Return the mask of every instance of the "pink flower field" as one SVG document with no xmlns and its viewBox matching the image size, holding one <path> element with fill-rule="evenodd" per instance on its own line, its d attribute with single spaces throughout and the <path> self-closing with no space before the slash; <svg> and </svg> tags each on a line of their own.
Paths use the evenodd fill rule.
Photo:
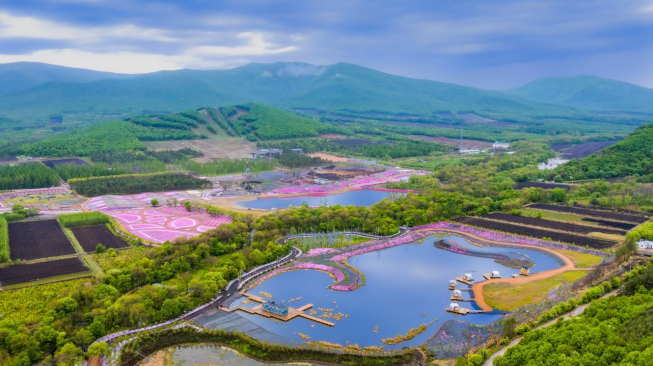
<svg viewBox="0 0 653 366">
<path fill-rule="evenodd" d="M 196 209 L 189 213 L 184 207 L 178 207 L 140 208 L 136 208 L 124 210 L 115 210 L 105 211 L 105 213 L 117 219 L 124 227 L 128 231 L 132 234 L 145 240 L 157 243 L 161 243 L 181 237 L 189 238 L 200 234 L 224 224 L 233 222 L 230 217 L 222 215 L 218 216 L 212 216 L 208 214 L 202 209 Z"/>
</svg>

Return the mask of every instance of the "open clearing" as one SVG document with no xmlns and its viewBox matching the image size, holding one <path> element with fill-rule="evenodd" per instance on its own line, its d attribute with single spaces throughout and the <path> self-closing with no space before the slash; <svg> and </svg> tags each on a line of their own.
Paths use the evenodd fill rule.
<svg viewBox="0 0 653 366">
<path fill-rule="evenodd" d="M 144 142 L 148 147 L 156 151 L 167 150 L 180 150 L 185 148 L 189 148 L 204 154 L 204 157 L 195 159 L 196 161 L 204 162 L 216 159 L 232 158 L 232 159 L 248 157 L 251 152 L 255 151 L 255 144 L 247 141 L 243 142 L 236 138 L 229 138 L 216 136 L 216 139 L 196 140 L 155 141 Z"/>
<path fill-rule="evenodd" d="M 436 142 L 454 146 L 456 147 L 460 147 L 462 141 L 462 149 L 482 149 L 491 147 L 492 143 L 486 141 L 466 139 L 454 139 L 443 137 L 437 137 L 417 135 L 409 135 L 409 137 L 423 141 Z"/>
<path fill-rule="evenodd" d="M 485 301 L 493 308 L 506 311 L 512 311 L 523 305 L 544 301 L 547 297 L 548 293 L 561 285 L 572 283 L 586 275 L 585 271 L 567 271 L 545 279 L 538 280 L 523 284 L 514 285 L 507 283 L 495 283 L 486 285 L 483 290 Z"/>
<path fill-rule="evenodd" d="M 324 160 L 334 162 L 348 162 L 350 158 L 340 157 L 335 155 L 323 153 L 313 153 L 309 154 L 305 154 L 308 156 L 313 157 L 318 157 Z"/>
<path fill-rule="evenodd" d="M 591 254 L 583 253 L 575 251 L 564 249 L 557 249 L 553 248 L 551 249 L 571 259 L 574 264 L 577 268 L 588 268 L 596 265 L 600 263 L 602 259 L 601 257 Z"/>
<path fill-rule="evenodd" d="M 20 259 L 23 260 L 30 260 L 68 255 L 76 253 L 75 249 L 64 234 L 56 220 L 43 220 L 39 221 L 34 221 L 11 223 L 9 224 L 10 254 L 12 260 Z"/>
<path fill-rule="evenodd" d="M 98 244 L 102 244 L 107 249 L 111 248 L 118 249 L 125 248 L 129 246 L 124 240 L 116 236 L 104 225 L 95 225 L 95 226 L 75 228 L 71 230 L 85 252 L 94 252 Z"/>
<path fill-rule="evenodd" d="M 601 142 L 590 142 L 576 145 L 562 144 L 555 144 L 551 145 L 551 149 L 557 152 L 561 153 L 561 156 L 566 159 L 581 158 L 591 155 L 595 152 L 614 144 L 619 141 L 605 141 Z"/>
<path fill-rule="evenodd" d="M 0 285 L 7 286 L 34 281 L 56 276 L 60 276 L 78 273 L 88 272 L 89 270 L 77 257 L 28 264 L 14 265 L 0 268 Z"/>
</svg>

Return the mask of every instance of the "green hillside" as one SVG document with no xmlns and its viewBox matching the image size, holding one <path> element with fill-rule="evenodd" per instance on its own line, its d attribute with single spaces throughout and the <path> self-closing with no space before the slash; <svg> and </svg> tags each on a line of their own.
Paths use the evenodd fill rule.
<svg viewBox="0 0 653 366">
<path fill-rule="evenodd" d="M 335 133 L 352 134 L 349 130 L 304 117 L 276 108 L 257 103 L 250 103 L 248 104 L 221 108 L 222 114 L 227 117 L 227 121 L 233 129 L 238 135 L 245 136 L 251 141 L 256 141 L 257 139 L 266 140 L 305 137 L 316 137 L 321 133 Z"/>
<path fill-rule="evenodd" d="M 18 62 L 16 63 L 0 64 L 0 95 L 14 92 L 30 88 L 44 83 L 53 82 L 84 83 L 107 79 L 123 79 L 132 77 L 135 75 L 120 74 L 81 69 L 72 68 L 40 63 L 24 62 Z"/>
<path fill-rule="evenodd" d="M 653 174 L 653 124 L 649 124 L 638 128 L 623 140 L 619 142 L 582 159 L 577 160 L 573 160 L 557 168 L 556 172 L 566 179 L 573 177 L 574 180 L 582 179 L 623 177 L 633 175 L 644 175 Z"/>
<path fill-rule="evenodd" d="M 232 105 L 256 102 L 282 107 L 333 110 L 400 112 L 407 113 L 431 113 L 441 111 L 469 111 L 523 115 L 569 115 L 575 113 L 572 108 L 531 101 L 504 93 L 426 80 L 420 80 L 391 75 L 359 66 L 341 63 L 327 66 L 316 66 L 300 63 L 254 64 L 227 70 L 184 70 L 157 72 L 122 80 L 103 80 L 85 83 L 50 82 L 3 96 L 0 102 L 0 109 L 6 117 L 26 117 L 34 118 L 55 113 L 76 114 L 90 113 L 101 114 L 141 114 L 168 113 L 211 105 Z M 37 111 L 27 112 L 36 105 L 40 106 Z"/>
<path fill-rule="evenodd" d="M 537 80 L 519 88 L 507 90 L 506 93 L 517 96 L 545 102 L 599 110 L 625 111 L 647 113 L 653 113 L 653 90 L 636 85 L 614 80 L 605 79 L 593 76 L 577 76 L 576 77 L 550 78 Z"/>
</svg>

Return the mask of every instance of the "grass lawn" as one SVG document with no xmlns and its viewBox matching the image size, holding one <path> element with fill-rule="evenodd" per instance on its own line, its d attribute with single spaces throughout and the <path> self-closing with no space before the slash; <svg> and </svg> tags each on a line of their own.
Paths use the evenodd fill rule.
<svg viewBox="0 0 653 366">
<path fill-rule="evenodd" d="M 591 267 L 598 264 L 603 259 L 600 257 L 595 255 L 577 252 L 577 251 L 562 249 L 551 249 L 571 259 L 577 268 L 586 268 Z"/>
<path fill-rule="evenodd" d="M 530 217 L 538 217 L 538 214 L 541 214 L 541 218 L 546 219 L 562 221 L 567 222 L 576 222 L 587 223 L 582 221 L 582 216 L 575 215 L 542 210 L 530 209 L 525 208 L 521 210 L 523 216 Z"/>
<path fill-rule="evenodd" d="M 535 281 L 520 285 L 514 285 L 506 283 L 498 283 L 485 286 L 483 292 L 486 303 L 493 308 L 506 311 L 512 311 L 523 305 L 544 301 L 550 291 L 561 285 L 574 282 L 587 274 L 583 271 L 567 271 L 546 279 Z"/>
</svg>

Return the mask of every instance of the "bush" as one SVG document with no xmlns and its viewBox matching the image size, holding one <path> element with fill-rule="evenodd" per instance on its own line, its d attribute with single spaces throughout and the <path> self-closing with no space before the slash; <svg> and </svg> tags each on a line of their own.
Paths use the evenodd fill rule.
<svg viewBox="0 0 653 366">
<path fill-rule="evenodd" d="M 100 254 L 105 252 L 106 248 L 103 244 L 98 244 L 95 249 L 96 253 Z"/>
</svg>

